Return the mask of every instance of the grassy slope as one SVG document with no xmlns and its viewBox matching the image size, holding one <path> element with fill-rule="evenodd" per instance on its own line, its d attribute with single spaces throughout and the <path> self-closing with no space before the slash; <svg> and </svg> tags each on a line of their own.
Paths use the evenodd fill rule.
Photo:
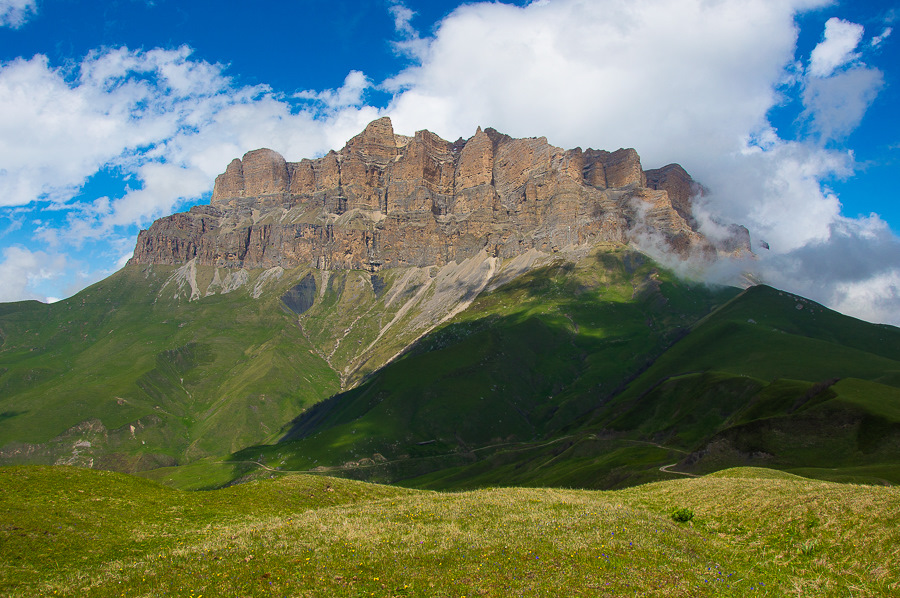
<svg viewBox="0 0 900 598">
<path fill-rule="evenodd" d="M 4 305 L 0 320 L 3 337 L 0 347 L 0 447 L 6 446 L 6 462 L 28 459 L 52 463 L 60 458 L 71 458 L 76 441 L 91 441 L 92 447 L 79 447 L 73 463 L 93 458 L 95 466 L 129 469 L 172 461 L 225 453 L 276 435 L 281 424 L 339 387 L 337 377 L 314 352 L 274 293 L 253 301 L 245 289 L 192 302 L 173 299 L 174 285 L 161 289 L 174 269 L 156 266 L 127 268 L 67 300 L 49 306 L 34 302 Z M 63 436 L 72 427 L 91 419 L 103 424 Z M 31 448 L 20 443 L 42 444 Z"/>
<path fill-rule="evenodd" d="M 561 262 L 530 273 L 476 300 L 472 307 L 420 341 L 415 348 L 362 386 L 308 411 L 288 433 L 289 442 L 247 450 L 226 466 L 208 457 L 185 469 L 163 468 L 147 476 L 187 488 L 215 487 L 246 473 L 256 459 L 287 470 L 348 464 L 342 474 L 383 481 L 410 479 L 422 488 L 475 487 L 493 484 L 553 485 L 607 488 L 668 477 L 657 468 L 704 448 L 696 472 L 755 462 L 753 455 L 763 455 L 765 464 L 835 479 L 900 482 L 900 395 L 900 332 L 895 328 L 862 323 L 792 295 L 764 287 L 752 288 L 704 319 L 651 365 L 651 360 L 735 290 L 715 292 L 680 282 L 635 252 L 603 250 L 576 264 Z M 48 306 L 32 302 L 0 305 L 0 441 L 4 462 L 66 462 L 127 470 L 144 469 L 223 453 L 278 437 L 281 424 L 339 387 L 333 368 L 369 366 L 388 357 L 416 331 L 403 324 L 416 313 L 415 305 L 370 353 L 365 348 L 418 292 L 428 273 L 391 271 L 377 278 L 361 272 L 288 273 L 258 299 L 250 299 L 248 288 L 195 301 L 172 300 L 173 286 L 159 290 L 174 268 L 128 268 L 67 301 Z M 317 281 L 305 293 L 316 302 L 299 320 L 285 311 L 278 297 L 300 279 Z M 197 269 L 202 291 L 213 271 Z"/>
<path fill-rule="evenodd" d="M 854 479 L 900 481 L 900 434 L 898 373 L 900 369 L 900 331 L 895 327 L 871 324 L 844 316 L 814 303 L 768 287 L 751 288 L 698 325 L 693 332 L 667 352 L 614 401 L 597 412 L 588 429 L 636 430 L 647 437 L 686 451 L 705 448 L 694 470 L 707 471 L 757 461 L 782 468 L 852 468 L 882 464 L 869 471 L 873 476 Z M 696 455 L 681 465 L 690 466 Z M 827 477 L 836 478 L 834 470 Z"/>
<path fill-rule="evenodd" d="M 287 442 L 238 454 L 238 460 L 263 457 L 270 465 L 299 470 L 326 465 L 333 472 L 362 479 L 396 481 L 422 488 L 474 488 L 490 485 L 543 485 L 609 488 L 673 477 L 658 467 L 680 461 L 680 470 L 707 472 L 736 465 L 759 463 L 832 479 L 900 483 L 900 426 L 895 415 L 900 408 L 900 330 L 850 318 L 798 297 L 766 287 L 748 289 L 696 324 L 692 331 L 646 368 L 646 361 L 709 309 L 716 295 L 662 278 L 650 263 L 629 263 L 632 253 L 601 253 L 577 265 L 561 265 L 535 271 L 476 301 L 471 308 L 422 341 L 408 356 L 379 372 L 368 384 L 320 405 L 301 417 Z"/>
<path fill-rule="evenodd" d="M 284 443 L 270 447 L 254 447 L 238 455 L 237 459 L 256 459 L 261 453 L 268 464 L 296 470 L 370 459 L 375 464 L 385 461 L 375 479 L 396 480 L 469 461 L 481 447 L 536 441 L 562 429 L 641 370 L 691 324 L 736 292 L 733 288 L 716 291 L 679 282 L 638 253 L 623 251 L 595 253 L 577 264 L 563 263 L 535 270 L 489 294 L 480 296 L 470 308 L 421 341 L 403 358 L 380 371 L 366 384 L 317 406 L 302 416 Z"/>
<path fill-rule="evenodd" d="M 749 289 L 706 318 L 610 401 L 580 385 L 561 394 L 586 396 L 598 406 L 592 416 L 565 427 L 547 441 L 508 444 L 477 450 L 438 462 L 441 468 L 403 483 L 424 488 L 475 488 L 495 484 L 574 486 L 589 488 L 608 488 L 675 477 L 658 467 L 680 461 L 676 471 L 708 472 L 732 466 L 760 463 L 827 479 L 873 483 L 900 483 L 900 389 L 896 387 L 900 365 L 900 330 L 843 316 L 806 300 L 766 287 Z M 392 469 L 388 464 L 367 467 L 370 479 L 392 479 L 381 471 Z M 426 470 L 405 470 L 414 476 Z M 349 475 L 366 473 L 350 470 Z"/>
<path fill-rule="evenodd" d="M 311 476 L 289 476 L 211 492 L 185 493 L 125 475 L 68 468 L 0 467 L 0 593 L 9 596 L 446 596 L 650 595 L 655 596 L 846 596 L 849 588 L 863 596 L 900 595 L 900 577 L 895 552 L 900 540 L 899 490 L 816 482 L 767 470 L 731 470 L 700 479 L 653 484 L 614 492 L 518 489 L 492 489 L 452 494 L 414 491 Z M 676 524 L 668 515 L 674 508 L 689 508 L 695 513 L 692 523 Z"/>
</svg>

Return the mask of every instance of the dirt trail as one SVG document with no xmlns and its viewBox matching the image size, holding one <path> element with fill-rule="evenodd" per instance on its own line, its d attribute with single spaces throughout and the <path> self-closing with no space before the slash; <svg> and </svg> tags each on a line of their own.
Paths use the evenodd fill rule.
<svg viewBox="0 0 900 598">
<path fill-rule="evenodd" d="M 675 471 L 671 470 L 670 468 L 678 464 L 673 462 L 672 464 L 661 466 L 659 469 L 659 471 L 667 473 L 680 475 L 697 478 L 702 476 L 695 474 L 690 473 Z"/>
</svg>

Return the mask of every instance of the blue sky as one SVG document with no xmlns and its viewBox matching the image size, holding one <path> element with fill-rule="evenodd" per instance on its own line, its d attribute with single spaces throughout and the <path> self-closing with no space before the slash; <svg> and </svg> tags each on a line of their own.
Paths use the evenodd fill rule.
<svg viewBox="0 0 900 598">
<path fill-rule="evenodd" d="M 131 254 L 137 233 L 154 219 L 208 200 L 214 178 L 231 159 L 257 147 L 272 147 L 292 161 L 337 149 L 375 117 L 390 115 L 399 134 L 427 128 L 448 139 L 471 136 L 477 126 L 491 126 L 513 136 L 543 136 L 559 147 L 637 148 L 646 169 L 678 161 L 711 191 L 697 208 L 707 233 L 715 235 L 720 223 L 739 222 L 751 231 L 757 258 L 719 269 L 738 270 L 868 320 L 900 324 L 900 212 L 895 181 L 900 170 L 900 49 L 893 3 L 810 0 L 555 0 L 465 3 L 446 0 L 261 0 L 254 3 L 158 0 L 0 0 L 0 301 L 59 299 L 117 270 Z"/>
</svg>

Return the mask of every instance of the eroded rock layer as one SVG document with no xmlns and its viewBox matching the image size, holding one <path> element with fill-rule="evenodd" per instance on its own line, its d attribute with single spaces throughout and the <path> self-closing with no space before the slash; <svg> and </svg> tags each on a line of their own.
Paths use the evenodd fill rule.
<svg viewBox="0 0 900 598">
<path fill-rule="evenodd" d="M 314 160 L 287 162 L 277 151 L 258 149 L 232 161 L 216 180 L 211 204 L 157 220 L 149 229 L 140 233 L 132 262 L 140 263 L 180 264 L 196 258 L 199 264 L 239 268 L 293 267 L 310 263 L 322 269 L 379 269 L 384 267 L 441 265 L 462 261 L 481 252 L 500 258 L 515 257 L 533 249 L 550 253 L 569 246 L 602 241 L 622 243 L 651 238 L 682 254 L 716 254 L 711 244 L 697 231 L 691 215 L 691 198 L 697 186 L 678 164 L 644 172 L 635 150 L 566 150 L 550 145 L 545 138 L 513 139 L 493 129 L 479 130 L 469 140 L 447 141 L 428 131 L 419 131 L 412 138 L 394 134 L 390 119 L 381 117 L 341 149 Z"/>
</svg>

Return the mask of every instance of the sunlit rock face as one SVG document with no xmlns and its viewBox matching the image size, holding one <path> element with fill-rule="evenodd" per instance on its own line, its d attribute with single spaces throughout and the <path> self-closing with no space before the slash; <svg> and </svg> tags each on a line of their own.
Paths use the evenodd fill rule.
<svg viewBox="0 0 900 598">
<path fill-rule="evenodd" d="M 380 118 L 350 140 L 340 152 L 333 151 L 317 159 L 288 162 L 276 151 L 260 148 L 232 161 L 216 180 L 211 204 L 157 220 L 148 230 L 140 232 L 132 263 L 180 264 L 196 258 L 198 264 L 240 268 L 311 265 L 326 269 L 377 269 L 402 266 L 440 266 L 482 254 L 509 259 L 533 250 L 553 252 L 572 246 L 602 242 L 626 243 L 649 239 L 675 254 L 714 257 L 717 249 L 698 232 L 690 201 L 701 189 L 678 164 L 644 172 L 636 150 L 565 150 L 549 144 L 545 138 L 514 139 L 491 129 L 478 129 L 472 137 L 451 142 L 425 130 L 411 137 L 394 134 L 390 118 Z"/>
</svg>

